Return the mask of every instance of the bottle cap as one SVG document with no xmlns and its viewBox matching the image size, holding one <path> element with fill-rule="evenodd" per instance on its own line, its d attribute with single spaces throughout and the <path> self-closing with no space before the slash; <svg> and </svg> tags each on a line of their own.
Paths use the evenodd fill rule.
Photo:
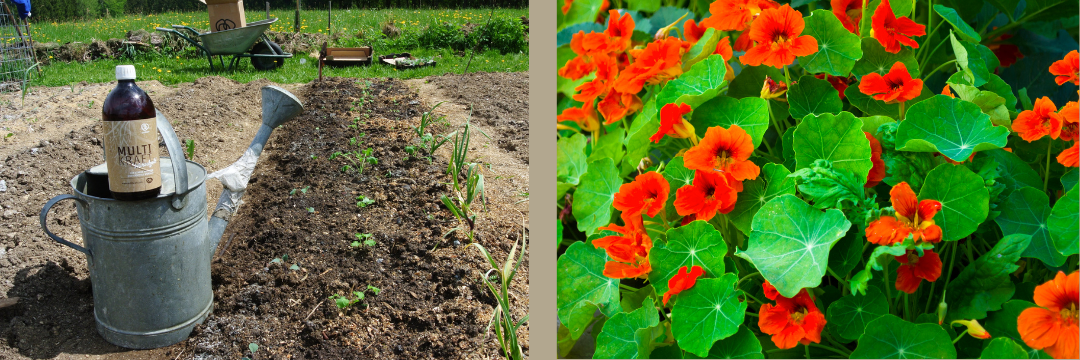
<svg viewBox="0 0 1080 360">
<path fill-rule="evenodd" d="M 133 65 L 118 65 L 115 70 L 117 80 L 134 80 L 136 77 L 136 71 Z"/>
</svg>

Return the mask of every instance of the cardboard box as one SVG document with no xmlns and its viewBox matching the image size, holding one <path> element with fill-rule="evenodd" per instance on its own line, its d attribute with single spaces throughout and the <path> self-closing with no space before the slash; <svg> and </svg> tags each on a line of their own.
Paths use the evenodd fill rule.
<svg viewBox="0 0 1080 360">
<path fill-rule="evenodd" d="M 204 0 L 208 7 L 209 17 L 211 27 L 210 31 L 214 32 L 238 28 L 246 26 L 246 22 L 243 3 L 243 0 Z"/>
</svg>

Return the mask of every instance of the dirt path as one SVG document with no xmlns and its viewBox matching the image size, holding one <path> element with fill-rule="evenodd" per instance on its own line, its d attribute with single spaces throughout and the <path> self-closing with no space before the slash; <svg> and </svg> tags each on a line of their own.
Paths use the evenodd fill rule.
<svg viewBox="0 0 1080 360">
<path fill-rule="evenodd" d="M 111 84 L 36 89 L 23 104 L 16 94 L 0 94 L 0 130 L 28 128 L 0 144 L 0 178 L 7 187 L 0 194 L 0 298 L 20 297 L 19 305 L 0 309 L 0 358 L 115 359 L 240 358 L 251 341 L 260 345 L 259 357 L 414 357 L 460 358 L 496 356 L 494 341 L 485 328 L 495 301 L 477 280 L 487 263 L 456 234 L 444 240 L 441 235 L 457 224 L 436 198 L 446 191 L 445 156 L 435 156 L 430 163 L 416 155 L 409 161 L 404 146 L 415 140 L 409 127 L 417 123 L 421 112 L 440 100 L 463 101 L 461 95 L 414 82 L 337 80 L 329 83 L 285 86 L 309 106 L 302 116 L 274 133 L 252 180 L 244 207 L 225 232 L 234 238 L 226 253 L 213 265 L 216 311 L 187 341 L 160 350 L 132 351 L 106 344 L 94 330 L 92 297 L 84 255 L 48 240 L 37 224 L 37 214 L 47 198 L 70 191 L 67 181 L 79 171 L 100 162 L 100 103 Z M 488 107 L 510 109 L 473 118 L 492 139 L 474 136 L 469 160 L 485 162 L 490 208 L 480 215 L 479 241 L 501 260 L 520 236 L 520 211 L 527 217 L 527 202 L 519 202 L 528 191 L 528 165 L 515 159 L 527 159 L 527 74 L 480 74 L 481 81 L 525 83 L 523 92 L 500 96 L 490 90 Z M 267 81 L 239 84 L 223 78 L 206 78 L 173 87 L 140 83 L 172 122 L 181 138 L 196 140 L 196 160 L 213 172 L 237 159 L 259 125 L 259 90 Z M 340 171 L 342 159 L 328 160 L 333 152 L 347 149 L 349 130 L 365 132 L 380 161 L 360 175 Z M 54 209 L 50 225 L 60 236 L 78 241 L 81 237 L 72 205 Z M 326 296 L 364 289 L 367 284 L 383 289 L 379 295 L 368 294 L 366 305 L 339 311 Z M 511 294 L 516 318 L 524 315 L 528 305 L 527 260 Z M 449 121 L 433 130 L 447 133 L 463 121 L 461 106 L 442 105 Z M 371 233 L 378 244 L 370 249 L 349 247 L 353 233 Z M 370 110 L 356 109 L 356 99 L 369 97 L 363 89 L 379 94 Z M 302 269 L 295 271 L 268 261 L 286 254 Z M 370 195 L 377 203 L 365 209 L 355 206 L 357 194 Z M 210 180 L 208 198 L 216 199 L 221 185 Z M 311 186 L 310 193 L 287 195 L 300 186 Z M 357 117 L 366 120 L 356 130 L 346 127 Z M 527 352 L 527 325 L 520 333 Z M 453 78 L 431 78 L 436 85 Z"/>
</svg>

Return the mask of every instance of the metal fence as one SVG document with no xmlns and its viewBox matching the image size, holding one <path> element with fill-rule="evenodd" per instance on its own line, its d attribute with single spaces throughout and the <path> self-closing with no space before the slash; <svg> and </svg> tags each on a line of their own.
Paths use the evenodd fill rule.
<svg viewBox="0 0 1080 360">
<path fill-rule="evenodd" d="M 29 30 L 29 24 L 18 17 L 4 1 L 0 0 L 0 39 L 0 91 L 11 91 L 22 88 L 31 73 L 29 69 L 36 63 Z"/>
</svg>

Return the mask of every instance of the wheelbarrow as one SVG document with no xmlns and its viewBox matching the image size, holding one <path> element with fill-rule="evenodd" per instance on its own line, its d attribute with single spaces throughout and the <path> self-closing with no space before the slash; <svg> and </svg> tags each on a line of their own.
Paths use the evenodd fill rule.
<svg viewBox="0 0 1080 360">
<path fill-rule="evenodd" d="M 233 55 L 227 68 L 221 56 L 218 58 L 223 68 L 232 69 L 244 57 L 251 59 L 252 66 L 259 70 L 272 70 L 284 65 L 284 58 L 291 58 L 293 54 L 282 51 L 279 45 L 271 41 L 264 33 L 268 27 L 279 19 L 271 18 L 250 23 L 245 27 L 209 33 L 199 33 L 196 29 L 182 25 L 172 25 L 172 29 L 157 27 L 156 31 L 174 33 L 204 52 L 213 71 L 213 56 Z M 185 30 L 191 34 L 187 35 L 178 30 Z"/>
</svg>

